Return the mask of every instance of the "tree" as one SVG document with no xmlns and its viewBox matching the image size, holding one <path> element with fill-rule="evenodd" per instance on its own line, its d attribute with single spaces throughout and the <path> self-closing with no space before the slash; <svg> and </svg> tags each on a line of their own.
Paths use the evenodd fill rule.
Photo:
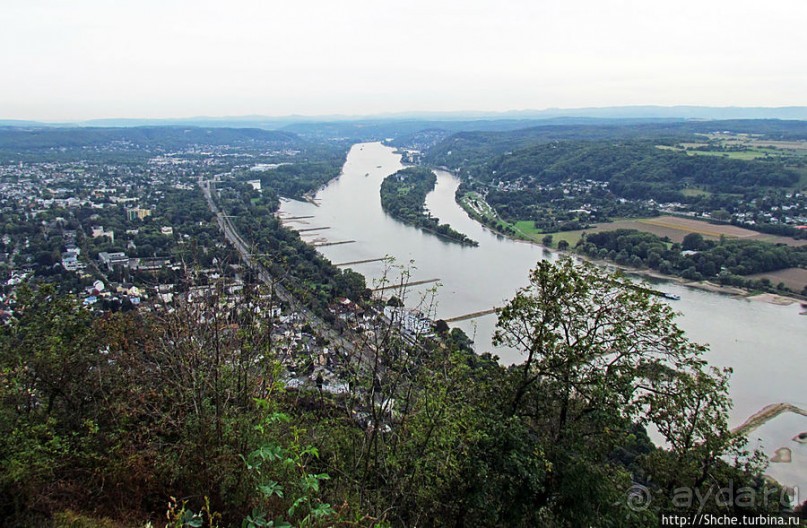
<svg viewBox="0 0 807 528">
<path fill-rule="evenodd" d="M 518 348 L 527 356 L 524 364 L 519 367 L 521 378 L 512 402 L 514 411 L 520 409 L 530 386 L 540 383 L 560 398 L 561 406 L 554 429 L 560 437 L 570 420 L 571 398 L 587 400 L 591 404 L 634 404 L 641 379 L 649 368 L 665 364 L 677 366 L 696 362 L 703 348 L 688 341 L 674 323 L 672 309 L 636 289 L 628 279 L 611 275 L 587 263 L 576 264 L 568 257 L 555 264 L 543 260 L 531 273 L 529 286 L 519 291 L 514 298 L 500 310 L 494 342 Z M 636 412 L 632 407 L 625 407 L 625 412 Z"/>
<path fill-rule="evenodd" d="M 70 298 L 56 295 L 54 287 L 45 286 L 35 291 L 24 287 L 19 289 L 15 318 L 0 331 L 0 444 L 0 517 L 9 518 L 28 507 L 34 498 L 48 497 L 48 485 L 69 471 L 77 450 L 92 434 L 94 416 L 87 411 L 99 397 L 93 379 L 92 368 L 98 365 L 90 331 L 90 314 Z"/>
<path fill-rule="evenodd" d="M 219 282 L 207 298 L 175 304 L 173 311 L 117 313 L 96 317 L 73 297 L 56 295 L 51 286 L 20 290 L 14 318 L 0 330 L 0 516 L 5 520 L 26 514 L 36 504 L 46 514 L 65 508 L 97 508 L 115 516 L 121 507 L 139 511 L 155 511 L 155 503 L 170 495 L 192 497 L 190 506 L 199 508 L 206 495 L 214 508 L 236 519 L 249 499 L 247 469 L 239 457 L 247 455 L 259 440 L 255 426 L 264 413 L 255 409 L 254 398 L 269 399 L 277 394 L 279 371 L 270 340 L 272 322 L 261 290 L 244 288 L 240 305 L 229 307 L 222 302 L 224 283 Z"/>
<path fill-rule="evenodd" d="M 699 233 L 688 233 L 684 238 L 682 242 L 682 246 L 683 250 L 695 251 L 699 251 L 705 249 L 705 240 L 703 236 Z"/>
<path fill-rule="evenodd" d="M 547 247 L 551 247 L 552 245 L 553 240 L 553 236 L 550 234 L 546 234 L 542 239 L 542 244 Z"/>
<path fill-rule="evenodd" d="M 700 487 L 721 463 L 720 457 L 736 445 L 726 426 L 727 396 L 727 374 L 706 369 L 701 357 L 706 347 L 690 342 L 674 322 L 674 312 L 666 305 L 637 288 L 626 278 L 608 273 L 588 263 L 575 264 L 569 257 L 554 263 L 543 261 L 530 274 L 530 284 L 501 309 L 493 343 L 518 348 L 525 356 L 525 362 L 512 370 L 510 414 L 522 418 L 541 439 L 552 470 L 547 480 L 544 501 L 560 525 L 600 525 L 603 514 L 629 518 L 637 512 L 625 511 L 625 501 L 618 501 L 619 493 L 631 487 L 631 474 L 638 470 L 609 460 L 613 453 L 630 444 L 635 424 L 654 424 L 670 439 L 670 455 L 683 467 L 691 468 L 684 479 L 665 473 L 667 482 L 681 482 Z M 645 525 L 648 520 L 640 516 L 625 524 Z"/>
</svg>

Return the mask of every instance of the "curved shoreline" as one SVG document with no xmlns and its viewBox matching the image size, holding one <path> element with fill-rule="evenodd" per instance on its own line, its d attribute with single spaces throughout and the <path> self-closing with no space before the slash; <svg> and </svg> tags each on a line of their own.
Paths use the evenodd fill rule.
<svg viewBox="0 0 807 528">
<path fill-rule="evenodd" d="M 719 285 L 707 280 L 699 281 L 690 281 L 675 275 L 667 275 L 648 268 L 636 268 L 611 261 L 596 259 L 583 255 L 572 250 L 562 250 L 545 246 L 533 238 L 523 233 L 521 236 L 505 233 L 496 229 L 481 221 L 479 213 L 468 208 L 455 193 L 455 201 L 468 215 L 472 219 L 485 228 L 515 242 L 520 242 L 538 246 L 548 251 L 553 251 L 585 260 L 600 266 L 612 266 L 628 274 L 642 276 L 675 283 L 691 288 L 729 296 L 740 297 L 750 300 L 767 302 L 771 304 L 786 305 L 803 302 L 805 299 L 793 294 L 784 295 L 777 293 L 752 291 L 744 288 Z M 457 175 L 443 167 L 437 169 L 448 173 L 459 179 Z M 488 205 L 491 210 L 495 213 L 495 209 Z M 503 222 L 497 213 L 497 219 Z"/>
</svg>

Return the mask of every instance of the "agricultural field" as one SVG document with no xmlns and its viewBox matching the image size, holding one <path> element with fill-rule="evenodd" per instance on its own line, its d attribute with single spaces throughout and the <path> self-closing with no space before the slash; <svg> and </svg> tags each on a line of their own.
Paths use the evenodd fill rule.
<svg viewBox="0 0 807 528">
<path fill-rule="evenodd" d="M 688 197 L 699 196 L 708 197 L 713 194 L 709 191 L 699 188 L 689 187 L 691 188 L 686 188 L 681 191 L 683 195 Z"/>
<path fill-rule="evenodd" d="M 790 289 L 797 292 L 801 291 L 807 287 L 807 269 L 797 268 L 790 268 L 774 272 L 762 273 L 748 276 L 753 279 L 760 279 L 767 278 L 773 285 L 777 285 L 782 282 Z"/>
<path fill-rule="evenodd" d="M 790 157 L 807 156 L 807 141 L 785 141 L 763 140 L 749 134 L 733 134 L 716 133 L 712 134 L 703 134 L 704 142 L 685 142 L 675 146 L 659 145 L 659 149 L 685 152 L 690 155 L 718 156 L 732 159 L 749 160 L 770 157 Z"/>
<path fill-rule="evenodd" d="M 625 219 L 607 223 L 600 223 L 589 229 L 557 233 L 553 234 L 555 240 L 567 240 L 573 247 L 580 238 L 583 232 L 594 232 L 611 231 L 619 229 L 633 229 L 654 234 L 660 237 L 668 237 L 673 242 L 682 242 L 684 237 L 690 233 L 699 233 L 706 238 L 718 240 L 722 236 L 775 243 L 783 243 L 793 246 L 807 245 L 807 240 L 796 240 L 791 238 L 765 234 L 731 225 L 715 224 L 696 219 L 670 216 L 660 216 L 648 218 Z"/>
<path fill-rule="evenodd" d="M 691 218 L 666 215 L 660 217 L 617 219 L 611 222 L 596 224 L 588 229 L 552 233 L 554 246 L 561 240 L 565 240 L 572 247 L 579 241 L 583 233 L 591 233 L 624 229 L 633 229 L 654 234 L 660 237 L 667 237 L 673 242 L 681 242 L 687 234 L 698 233 L 709 239 L 718 240 L 721 236 L 725 237 L 785 244 L 792 246 L 800 246 L 807 245 L 807 240 L 798 240 L 788 237 L 767 234 L 728 224 L 712 224 L 707 221 Z M 510 228 L 516 237 L 531 241 L 540 242 L 544 235 L 543 231 L 535 227 L 533 222 L 526 220 L 509 223 L 503 222 L 481 195 L 473 192 L 464 195 L 459 202 L 470 213 L 489 225 L 496 225 L 499 229 Z M 692 192 L 699 192 L 696 188 Z"/>
</svg>

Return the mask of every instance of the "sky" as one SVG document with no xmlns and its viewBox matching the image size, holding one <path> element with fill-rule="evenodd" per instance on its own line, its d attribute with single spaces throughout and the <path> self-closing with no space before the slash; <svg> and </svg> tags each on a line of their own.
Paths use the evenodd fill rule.
<svg viewBox="0 0 807 528">
<path fill-rule="evenodd" d="M 258 115 L 363 115 L 417 111 L 496 111 L 636 105 L 807 106 L 807 3 L 803 0 L 681 0 L 662 2 L 651 0 L 395 0 L 231 0 L 214 2 L 202 0 L 1 0 L 0 5 L 0 118 L 56 121 L 122 117 L 141 118 Z"/>
</svg>

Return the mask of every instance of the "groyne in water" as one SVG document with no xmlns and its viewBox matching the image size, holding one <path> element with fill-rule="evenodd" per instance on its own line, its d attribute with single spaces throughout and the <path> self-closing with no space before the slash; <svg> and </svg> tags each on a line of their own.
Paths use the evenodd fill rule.
<svg viewBox="0 0 807 528">
<path fill-rule="evenodd" d="M 314 227 L 295 230 L 299 233 L 307 232 L 324 230 L 331 229 L 330 227 L 325 226 L 323 227 Z"/>
<path fill-rule="evenodd" d="M 734 434 L 745 435 L 758 428 L 781 414 L 788 412 L 792 412 L 803 416 L 807 416 L 807 410 L 801 408 L 789 403 L 776 403 L 764 407 L 759 411 L 751 416 L 743 423 L 732 430 Z"/>
<path fill-rule="evenodd" d="M 358 260 L 334 264 L 334 266 L 339 267 L 343 267 L 362 264 L 369 263 L 391 260 L 390 257 L 383 257 L 379 258 L 367 259 L 362 260 Z"/>
<path fill-rule="evenodd" d="M 328 242 L 316 243 L 312 244 L 314 248 L 315 247 L 323 247 L 340 245 L 347 244 L 355 243 L 357 241 L 353 240 L 345 240 L 347 241 Z"/>
<path fill-rule="evenodd" d="M 496 307 L 491 309 L 474 312 L 446 319 L 443 321 L 447 323 L 452 323 L 467 320 L 476 318 L 491 314 L 496 313 Z"/>
<path fill-rule="evenodd" d="M 391 284 L 376 288 L 371 291 L 375 292 L 382 292 L 386 290 L 394 290 L 403 289 L 420 285 L 439 282 L 441 279 L 426 279 L 428 280 L 413 281 L 400 284 Z"/>
</svg>

